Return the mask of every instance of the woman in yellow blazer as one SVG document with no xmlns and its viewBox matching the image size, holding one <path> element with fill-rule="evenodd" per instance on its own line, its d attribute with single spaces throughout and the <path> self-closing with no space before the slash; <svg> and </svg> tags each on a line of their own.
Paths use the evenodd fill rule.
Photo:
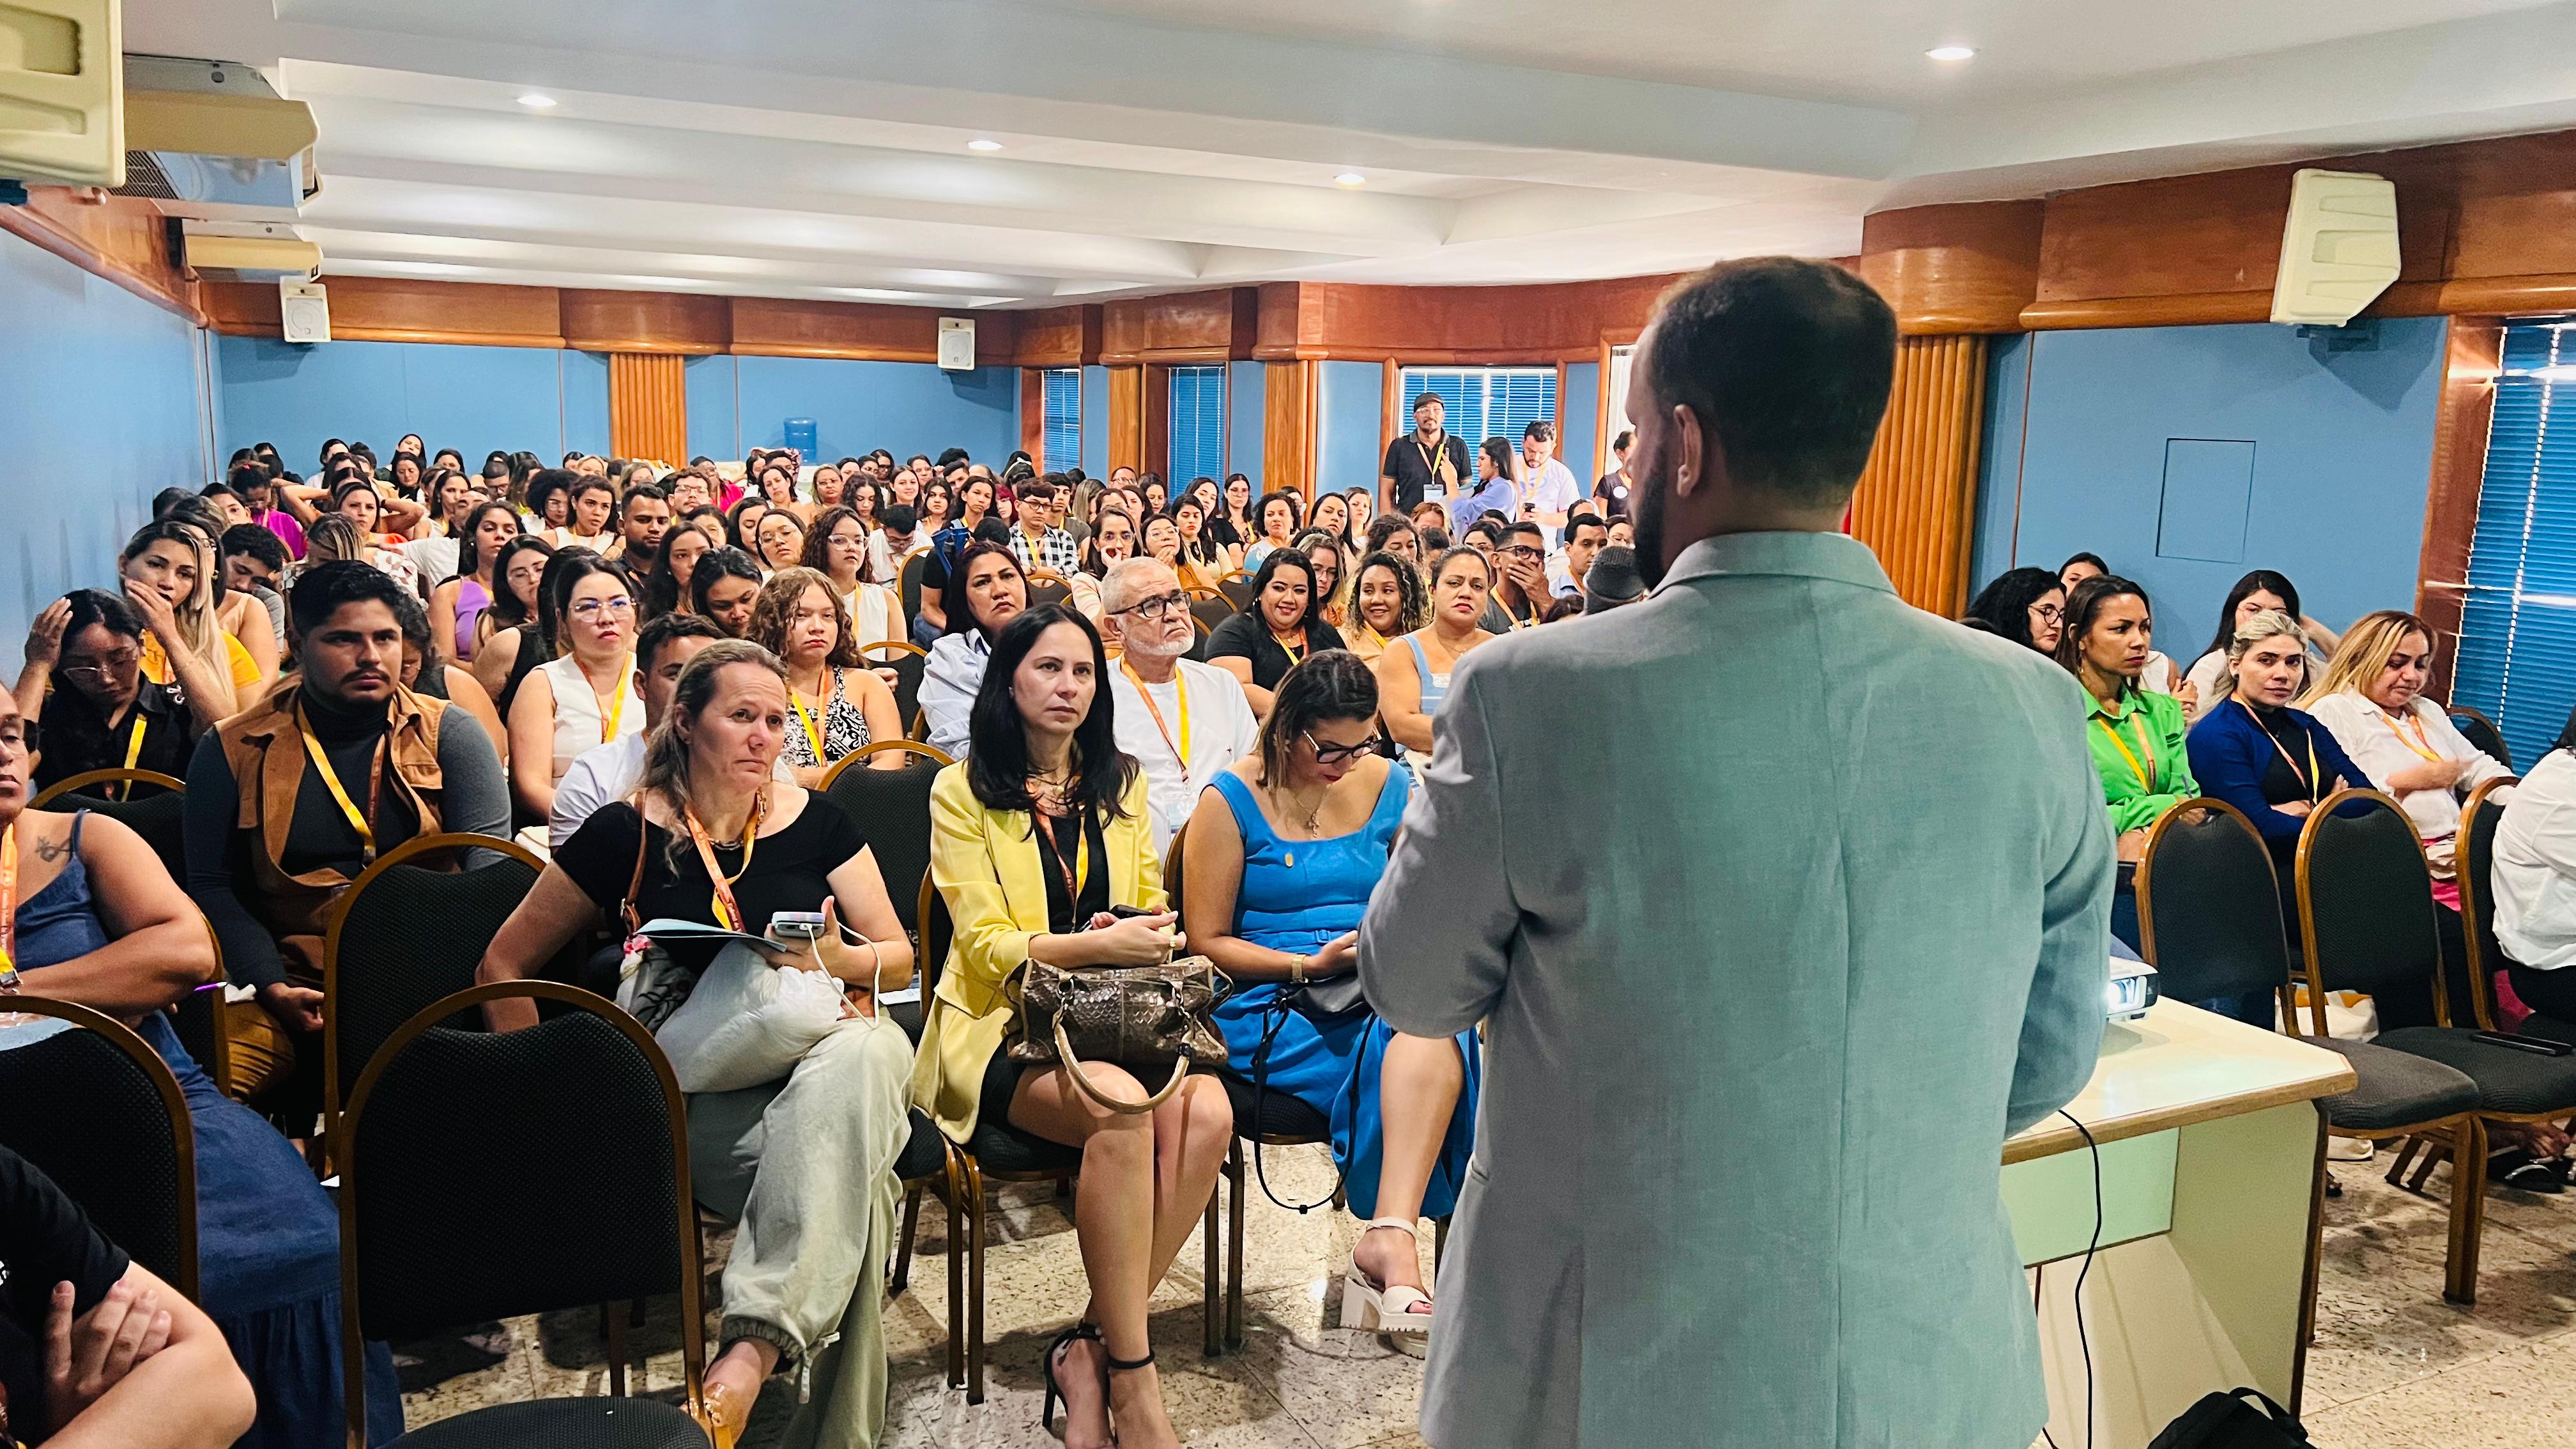
<svg viewBox="0 0 2576 1449">
<path fill-rule="evenodd" d="M 1119 1449 L 1177 1449 L 1179 1441 L 1162 1403 L 1148 1335 L 1147 1303 L 1203 1212 L 1233 1133 L 1232 1111 L 1217 1079 L 1196 1074 L 1151 1114 L 1103 1111 L 1074 1088 L 1064 1068 L 1016 1063 L 1003 1048 L 1020 1028 L 1008 985 L 1030 959 L 1065 968 L 1152 965 L 1167 959 L 1177 943 L 1153 845 L 1142 771 L 1116 748 L 1103 648 L 1097 630 L 1074 609 L 1048 604 L 1022 612 L 997 634 L 971 714 L 969 757 L 943 770 L 932 788 L 932 875 L 954 918 L 954 941 L 927 1012 L 913 1080 L 913 1099 L 954 1142 L 967 1143 L 980 1119 L 1082 1149 L 1075 1222 L 1091 1296 L 1080 1321 L 1056 1339 L 1045 1360 L 1048 1427 L 1059 1395 L 1068 1409 L 1068 1449 L 1107 1449 L 1114 1426 Z M 1135 1102 L 1152 1091 L 1117 1066 L 1085 1064 L 1087 1080 L 1105 1095 Z M 1117 905 L 1149 914 L 1115 917 Z"/>
</svg>

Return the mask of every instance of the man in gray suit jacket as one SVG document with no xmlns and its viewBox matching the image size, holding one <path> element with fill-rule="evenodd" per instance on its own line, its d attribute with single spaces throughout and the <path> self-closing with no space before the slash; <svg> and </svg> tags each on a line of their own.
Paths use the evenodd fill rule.
<svg viewBox="0 0 2576 1449">
<path fill-rule="evenodd" d="M 2081 689 L 2047 659 L 1905 606 L 1866 547 L 1836 531 L 1889 393 L 1896 329 L 1886 304 L 1840 268 L 1776 257 L 1723 264 L 1676 287 L 1637 348 L 1629 400 L 1638 563 L 1656 591 L 1633 607 L 1498 639 L 1462 660 L 1438 717 L 1429 774 L 1362 928 L 1358 966 L 1375 1009 L 1398 1030 L 1436 1038 L 1484 1022 L 1487 1068 L 1475 1155 L 1438 1289 L 1421 1428 L 1438 1449 L 1890 1446 L 2025 1449 L 2046 1419 L 2035 1326 L 1998 1187 L 2002 1141 L 2070 1100 L 2090 1076 L 2102 1037 L 2114 845 L 2084 741 Z"/>
</svg>

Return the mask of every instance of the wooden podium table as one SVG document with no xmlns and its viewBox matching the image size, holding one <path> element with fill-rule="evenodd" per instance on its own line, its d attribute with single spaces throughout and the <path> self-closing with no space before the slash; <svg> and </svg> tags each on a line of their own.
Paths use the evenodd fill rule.
<svg viewBox="0 0 2576 1449">
<path fill-rule="evenodd" d="M 2002 1184 L 2021 1256 L 2037 1280 L 2041 1340 L 2051 1406 L 2050 1431 L 2059 1446 L 2139 1449 L 2204 1394 L 2242 1385 L 2260 1389 L 2296 1411 L 2315 1290 L 2325 1128 L 2314 1099 L 2349 1091 L 2356 1079 L 2340 1055 L 2168 1000 L 2137 1021 L 2110 1024 L 2093 1079 L 2066 1110 L 2085 1125 L 2099 1150 L 2100 1244 L 2083 1282 L 2082 1329 L 2090 1348 L 2090 1383 L 2074 1305 L 2078 1275 L 2096 1231 L 2095 1154 L 2064 1116 L 2054 1116 L 2006 1143 Z"/>
</svg>

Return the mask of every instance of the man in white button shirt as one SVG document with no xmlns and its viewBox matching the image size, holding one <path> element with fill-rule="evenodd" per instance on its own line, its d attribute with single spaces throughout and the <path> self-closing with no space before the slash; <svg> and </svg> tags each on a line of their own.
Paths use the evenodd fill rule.
<svg viewBox="0 0 2576 1449">
<path fill-rule="evenodd" d="M 1185 659 L 1194 639 L 1187 597 L 1171 567 L 1151 559 L 1128 559 L 1111 568 L 1101 587 L 1103 632 L 1122 640 L 1124 652 L 1109 675 L 1117 747 L 1137 759 L 1146 777 L 1155 847 L 1160 852 L 1194 808 L 1198 793 L 1222 770 L 1255 752 L 1259 727 L 1240 684 L 1222 669 Z"/>
<path fill-rule="evenodd" d="M 1536 420 L 1526 426 L 1521 444 L 1522 464 L 1519 486 L 1521 504 L 1517 519 L 1535 522 L 1542 528 L 1544 547 L 1553 550 L 1557 545 L 1569 511 L 1582 493 L 1567 465 L 1553 457 L 1557 442 L 1556 428 L 1552 421 Z"/>
<path fill-rule="evenodd" d="M 637 640 L 634 681 L 645 712 L 645 730 L 593 747 L 576 758 L 557 787 L 548 825 L 548 849 L 559 849 L 591 815 L 608 804 L 628 797 L 641 781 L 650 734 L 670 708 L 679 676 L 691 659 L 710 643 L 729 636 L 707 619 L 675 612 L 646 623 Z M 783 753 L 773 772 L 780 782 L 795 783 Z"/>
</svg>

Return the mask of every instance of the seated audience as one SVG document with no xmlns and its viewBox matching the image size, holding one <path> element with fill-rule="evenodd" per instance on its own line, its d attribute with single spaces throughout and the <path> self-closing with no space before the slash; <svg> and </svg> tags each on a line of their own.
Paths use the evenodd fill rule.
<svg viewBox="0 0 2576 1449">
<path fill-rule="evenodd" d="M 675 517 L 666 491 L 647 482 L 631 486 L 616 504 L 616 536 L 605 555 L 613 559 L 627 561 L 630 571 L 639 572 L 657 555 L 662 542 L 671 528 Z"/>
<path fill-rule="evenodd" d="M 270 639 L 282 642 L 286 637 L 283 585 L 292 562 L 284 545 L 273 532 L 253 524 L 239 524 L 227 529 L 218 542 L 219 578 L 226 593 L 244 595 L 256 600 L 268 616 Z"/>
<path fill-rule="evenodd" d="M 1500 570 L 1493 598 L 1512 630 L 1533 627 L 1542 622 L 1555 597 L 1547 579 L 1547 554 L 1544 531 L 1538 523 L 1522 520 L 1504 525 L 1493 557 Z"/>
<path fill-rule="evenodd" d="M 234 711 L 244 693 L 256 693 L 261 681 L 260 665 L 240 640 L 220 627 L 218 566 L 209 539 L 192 526 L 172 519 L 145 525 L 128 541 L 119 561 L 124 593 L 146 625 L 138 659 L 144 677 L 162 685 L 175 685 L 202 727 L 209 727 Z"/>
<path fill-rule="evenodd" d="M 304 529 L 295 515 L 282 507 L 276 477 L 262 464 L 245 461 L 233 465 L 227 475 L 228 484 L 242 503 L 250 523 L 269 531 L 278 538 L 292 559 L 301 559 L 304 546 Z"/>
<path fill-rule="evenodd" d="M 36 617 L 27 639 L 24 666 L 15 689 L 16 709 L 31 734 L 41 721 L 41 748 L 32 779 L 39 790 L 76 775 L 102 769 L 141 769 L 183 778 L 203 725 L 181 701 L 175 688 L 143 678 L 140 665 L 145 626 L 138 611 L 122 597 L 84 588 L 57 600 Z"/>
<path fill-rule="evenodd" d="M 1424 627 L 1429 623 L 1429 597 L 1420 570 L 1410 558 L 1390 550 L 1369 553 L 1359 564 L 1349 626 L 1342 630 L 1348 648 L 1373 667 L 1391 640 Z"/>
<path fill-rule="evenodd" d="M 418 835 L 447 832 L 507 835 L 510 801 L 490 738 L 463 708 L 421 698 L 398 683 L 403 646 L 393 581 L 368 565 L 337 561 L 307 567 L 290 597 L 300 669 L 199 741 L 188 773 L 185 820 L 189 894 L 212 925 L 233 983 L 253 989 L 254 1000 L 227 1005 L 234 1090 L 255 1102 L 299 1075 L 299 1102 L 318 1098 L 321 951 L 329 906 L 376 855 Z"/>
<path fill-rule="evenodd" d="M 1350 570 L 1347 557 L 1339 540 L 1329 531 L 1311 528 L 1298 535 L 1291 547 L 1308 558 L 1312 566 L 1318 620 L 1340 632 L 1348 623 L 1348 594 L 1345 585 Z M 1337 501 L 1339 495 L 1326 495 Z"/>
<path fill-rule="evenodd" d="M 2494 900 L 2494 929 L 2514 994 L 2537 1014 L 2559 1023 L 2576 1023 L 2576 971 L 2565 969 L 2576 964 L 2576 719 L 2572 719 L 2550 749 L 2502 799 L 2507 807 L 2497 825 L 2490 882 Z"/>
<path fill-rule="evenodd" d="M 757 546 L 752 551 L 766 574 L 798 566 L 805 553 L 808 529 L 799 514 L 783 508 L 773 508 L 761 515 L 753 534 Z"/>
<path fill-rule="evenodd" d="M 1626 545 L 1612 544 L 1601 549 L 1585 578 L 1582 600 L 1583 612 L 1587 616 L 1635 602 L 1645 597 L 1648 591 L 1638 568 L 1634 549 Z"/>
<path fill-rule="evenodd" d="M 851 621 L 850 635 L 853 649 L 877 643 L 904 641 L 908 635 L 899 600 L 876 573 L 864 520 L 850 508 L 837 506 L 822 509 L 808 538 L 802 558 L 802 567 L 824 574 Z"/>
<path fill-rule="evenodd" d="M 1075 1219 L 1090 1300 L 1043 1356 L 1048 1427 L 1059 1395 L 1068 1409 L 1067 1444 L 1093 1449 L 1115 1442 L 1130 1449 L 1177 1449 L 1149 1339 L 1150 1298 L 1201 1217 L 1232 1138 L 1233 1114 L 1217 1079 L 1194 1073 L 1154 1111 L 1131 1115 L 1098 1108 L 1059 1066 L 1020 1063 L 1002 1045 L 1022 1029 L 1010 984 L 1031 959 L 1066 968 L 1147 966 L 1168 960 L 1177 944 L 1149 826 L 1148 786 L 1133 759 L 1118 750 L 1101 678 L 1107 667 L 1096 631 L 1073 609 L 1052 605 L 1026 610 L 998 631 L 973 707 L 971 754 L 941 771 L 932 793 L 932 875 L 956 922 L 949 962 L 928 1008 L 913 1081 L 913 1099 L 954 1143 L 968 1142 L 980 1120 L 1081 1149 L 1081 1203 Z M 1150 1091 L 1117 1065 L 1086 1062 L 1083 1071 L 1093 1091 L 1133 1103 Z M 1119 918 L 1117 906 L 1147 913 Z"/>
<path fill-rule="evenodd" d="M 2455 911 L 2459 904 L 2452 863 L 2461 804 L 2481 783 L 2511 775 L 2509 767 L 2478 750 L 2452 724 L 2446 711 L 2423 694 L 2433 666 L 2432 630 L 2419 618 L 2399 611 L 2378 611 L 2363 617 L 2341 636 L 2334 657 L 2300 704 L 2331 732 L 2348 757 L 2397 800 L 2415 823 L 2437 881 L 2436 892 Z"/>
<path fill-rule="evenodd" d="M 979 541 L 967 547 L 951 572 L 945 607 L 949 630 L 931 648 L 916 697 L 928 743 L 955 758 L 963 758 L 972 745 L 971 719 L 995 636 L 1011 619 L 1027 609 L 1027 579 L 1016 557 L 1005 544 Z"/>
<path fill-rule="evenodd" d="M 860 661 L 846 608 L 828 575 L 799 566 L 775 574 L 756 599 L 746 637 L 776 655 L 784 667 L 791 724 L 782 756 L 801 785 L 818 789 L 831 764 L 874 741 L 903 738 L 902 721 L 890 688 Z M 899 768 L 906 762 L 900 754 L 884 754 L 874 758 L 875 768 Z"/>
<path fill-rule="evenodd" d="M 1354 550 L 1353 528 L 1349 502 L 1341 493 L 1326 492 L 1318 495 L 1306 524 L 1306 531 L 1320 531 L 1326 534 L 1347 554 Z"/>
<path fill-rule="evenodd" d="M 1067 578 L 1079 570 L 1078 542 L 1064 528 L 1057 512 L 1059 495 L 1054 479 L 1024 484 L 1017 494 L 1017 518 L 1009 544 L 1026 571 L 1047 571 Z"/>
<path fill-rule="evenodd" d="M 692 571 L 689 587 L 690 611 L 717 624 L 730 637 L 745 637 L 752 608 L 766 576 L 754 558 L 743 550 L 727 546 L 712 549 L 700 556 Z"/>
<path fill-rule="evenodd" d="M 710 643 L 728 637 L 711 622 L 690 614 L 669 613 L 648 621 L 640 629 L 636 648 L 634 688 L 644 710 L 644 729 L 592 748 L 578 757 L 557 786 L 548 824 L 548 849 L 557 851 L 601 806 L 630 797 L 642 776 L 652 729 L 667 716 L 680 672 Z M 795 784 L 792 769 L 782 752 L 772 776 L 783 783 Z"/>
<path fill-rule="evenodd" d="M 2344 787 L 2377 788 L 2371 778 L 2346 755 L 2332 732 L 2311 715 L 2290 706 L 2306 682 L 2305 637 L 2296 620 L 2281 612 L 2262 610 L 2237 627 L 2229 643 L 2228 670 L 2218 678 L 2226 693 L 2190 730 L 2188 748 L 2199 791 L 2239 809 L 2255 827 L 2272 851 L 2290 939 L 2298 941 L 2295 884 L 2296 846 L 2307 820 L 2320 802 Z M 2382 1015 L 2382 1025 L 2430 1024 L 2429 1003 L 2390 1003 Z M 2261 1024 L 2270 1025 L 2269 1005 L 2263 1007 Z"/>
<path fill-rule="evenodd" d="M 1070 580 L 1073 606 L 1099 626 L 1105 614 L 1101 588 L 1112 570 L 1135 555 L 1136 531 L 1133 519 L 1120 507 L 1103 507 L 1093 528 L 1092 536 L 1082 545 L 1081 568 Z M 1104 626 L 1105 639 L 1116 632 Z"/>
<path fill-rule="evenodd" d="M 566 842 L 489 946 L 476 973 L 483 983 L 534 977 L 600 915 L 625 909 L 624 929 L 667 918 L 763 934 L 778 911 L 823 911 L 828 928 L 820 938 L 763 948 L 647 943 L 619 997 L 646 1028 L 661 1034 L 708 974 L 759 964 L 826 971 L 850 996 L 844 1017 L 777 1079 L 719 1091 L 686 1077 L 692 1191 L 698 1203 L 741 1224 L 722 1279 L 722 1352 L 706 1370 L 710 1414 L 738 1433 L 771 1374 L 798 1376 L 787 1443 L 874 1444 L 883 1422 L 886 1365 L 879 1311 L 900 1190 L 891 1169 L 907 1137 L 908 1042 L 900 1026 L 876 1012 L 875 995 L 910 982 L 913 956 L 863 832 L 828 799 L 774 779 L 778 753 L 791 726 L 778 662 L 747 640 L 707 643 L 678 675 L 669 709 L 648 739 L 636 798 L 603 803 Z M 493 1030 L 517 1030 L 536 1023 L 535 1003 L 519 998 L 486 1006 Z"/>
<path fill-rule="evenodd" d="M 2273 571 L 2255 569 L 2234 583 L 2223 605 L 2210 647 L 2196 660 L 2174 692 L 2183 704 L 2187 717 L 2196 719 L 2204 709 L 2225 701 L 2226 693 L 2216 685 L 2227 664 L 2227 646 L 2236 629 L 2262 611 L 2280 612 L 2300 621 L 2307 641 L 2311 677 L 2326 664 L 2326 653 L 2337 646 L 2336 636 L 2323 625 L 2302 615 L 2297 590 L 2286 577 Z"/>
<path fill-rule="evenodd" d="M 1187 595 L 1168 566 L 1146 558 L 1118 563 L 1101 586 L 1103 633 L 1118 638 L 1122 650 L 1108 679 L 1117 744 L 1143 771 L 1157 855 L 1194 807 L 1198 793 L 1220 770 L 1251 754 L 1258 726 L 1240 684 L 1222 669 L 1186 658 L 1196 640 Z M 1104 521 L 1122 518 L 1112 511 Z"/>
<path fill-rule="evenodd" d="M 1243 547 L 1240 568 L 1256 571 L 1271 552 L 1288 547 L 1298 525 L 1298 495 L 1285 489 L 1265 494 L 1260 500 L 1255 517 L 1257 532 Z"/>
<path fill-rule="evenodd" d="M 505 717 L 527 672 L 554 656 L 553 644 L 541 630 L 539 603 L 544 575 L 555 551 L 550 543 L 524 532 L 501 546 L 492 568 L 501 586 L 491 591 L 491 603 L 476 624 L 480 636 L 472 670 Z"/>
<path fill-rule="evenodd" d="M 1587 504 L 1578 503 L 1568 517 L 1563 545 L 1548 561 L 1548 586 L 1554 596 L 1580 598 L 1583 591 L 1583 580 L 1599 552 L 1609 541 L 1608 525 Z"/>
<path fill-rule="evenodd" d="M 890 588 L 899 584 L 902 570 L 914 555 L 926 551 L 929 545 L 929 533 L 915 507 L 909 503 L 897 502 L 888 505 L 880 515 L 881 527 L 869 537 L 873 577 Z"/>
<path fill-rule="evenodd" d="M 614 529 L 618 502 L 615 488 L 603 477 L 584 472 L 564 490 L 569 512 L 568 522 L 545 534 L 558 549 L 583 548 L 605 556 L 615 543 Z"/>
<path fill-rule="evenodd" d="M 401 546 L 401 552 L 412 561 L 421 579 L 434 585 L 455 576 L 459 569 L 460 544 L 471 511 L 486 499 L 478 497 L 475 482 L 454 469 L 433 469 L 424 479 L 423 490 L 430 505 L 430 515 L 414 528 L 414 537 Z"/>
<path fill-rule="evenodd" d="M 2142 857 L 2148 831 L 2173 805 L 2201 794 L 2179 704 L 2170 695 L 2141 688 L 2140 675 L 2152 650 L 2152 618 L 2147 597 L 2137 584 L 2104 573 L 2088 577 L 2071 592 L 2056 651 L 2056 660 L 2082 683 L 2093 702 L 2087 720 L 2087 737 L 2117 840 L 2120 879 L 2112 916 L 2112 932 L 2134 951 L 2139 944 L 2133 883 L 2135 862 Z"/>
<path fill-rule="evenodd" d="M 1989 583 L 1968 605 L 1967 618 L 1979 621 L 1998 636 L 2054 658 L 2064 622 L 2066 592 L 2057 574 L 2042 568 L 2026 567 L 2008 570 Z"/>
<path fill-rule="evenodd" d="M 1205 531 L 1206 510 L 1194 496 L 1186 493 L 1172 501 L 1168 515 L 1176 530 L 1175 554 L 1170 561 L 1185 588 L 1200 593 L 1214 591 L 1218 583 L 1237 566 L 1223 545 L 1215 542 Z"/>
<path fill-rule="evenodd" d="M 1238 679 L 1256 715 L 1266 717 L 1272 705 L 1272 691 L 1289 670 L 1313 652 L 1344 647 L 1339 633 L 1319 618 L 1315 567 L 1309 558 L 1284 546 L 1265 557 L 1253 581 L 1252 594 L 1240 611 L 1222 621 L 1209 635 L 1204 658 Z"/>
<path fill-rule="evenodd" d="M 688 525 L 671 529 L 649 564 L 642 583 L 644 615 L 648 621 L 671 613 L 691 613 L 690 586 L 696 561 L 716 545 L 705 531 Z"/>
<path fill-rule="evenodd" d="M 632 686 L 631 646 L 638 626 L 631 586 L 624 572 L 585 547 L 560 550 L 548 566 L 540 594 L 540 631 L 557 641 L 558 655 L 537 666 L 521 682 L 508 713 L 510 777 L 521 816 L 540 822 L 550 816 L 554 787 L 580 753 L 643 728 L 642 711 Z"/>
<path fill-rule="evenodd" d="M 256 1397 L 212 1321 L 182 1294 L 108 1242 L 76 1204 L 36 1166 L 0 1147 L 0 1260 L 9 1263 L 20 1285 L 1 1299 L 6 1327 L 0 1336 L 0 1389 L 12 1411 L 4 1434 L 65 1449 L 225 1449 L 255 1424 Z"/>
<path fill-rule="evenodd" d="M 449 663 L 433 632 L 425 609 L 417 598 L 403 593 L 396 601 L 396 610 L 404 641 L 400 683 L 425 699 L 449 701 L 464 708 L 494 743 L 505 769 L 508 763 L 507 730 L 494 703 L 470 671 Z"/>
<path fill-rule="evenodd" d="M 1458 659 L 1496 636 L 1477 623 L 1487 609 L 1494 576 L 1492 562 L 1473 548 L 1452 548 L 1438 557 L 1431 571 L 1429 624 L 1400 637 L 1404 648 L 1386 647 L 1375 666 L 1382 713 L 1390 737 L 1404 750 L 1427 756 L 1433 746 L 1433 724 Z"/>
<path fill-rule="evenodd" d="M 517 514 L 504 502 L 485 502 L 468 511 L 456 540 L 458 548 L 451 575 L 435 587 L 429 597 L 429 613 L 444 654 L 470 665 L 487 630 L 483 620 L 494 604 L 497 568 L 505 546 L 520 536 Z"/>
<path fill-rule="evenodd" d="M 2109 574 L 2108 564 L 2098 555 L 2088 552 L 2078 552 L 2063 563 L 2057 572 L 2061 587 L 2071 596 L 2077 584 L 2088 578 Z"/>
<path fill-rule="evenodd" d="M 1412 521 L 1401 513 L 1388 513 L 1379 516 L 1369 524 L 1365 532 L 1363 554 L 1390 553 L 1419 569 L 1424 557 L 1419 534 Z"/>
<path fill-rule="evenodd" d="M 1342 1290 L 1344 1328 L 1428 1333 L 1434 1312 L 1416 1252 L 1415 1219 L 1449 1215 L 1465 1182 L 1473 1142 L 1479 1045 L 1473 1029 L 1444 1040 L 1398 1033 L 1365 1008 L 1334 1018 L 1300 1008 L 1301 987 L 1354 971 L 1358 926 L 1402 822 L 1412 775 L 1382 753 L 1376 684 L 1367 666 L 1345 651 L 1325 651 L 1300 663 L 1281 682 L 1254 755 L 1216 774 L 1191 815 L 1186 835 L 1182 925 L 1193 949 L 1210 957 L 1238 988 L 1216 1010 L 1235 1075 L 1305 1102 L 1331 1122 L 1331 1149 L 1351 1211 L 1363 1222 Z"/>
</svg>

